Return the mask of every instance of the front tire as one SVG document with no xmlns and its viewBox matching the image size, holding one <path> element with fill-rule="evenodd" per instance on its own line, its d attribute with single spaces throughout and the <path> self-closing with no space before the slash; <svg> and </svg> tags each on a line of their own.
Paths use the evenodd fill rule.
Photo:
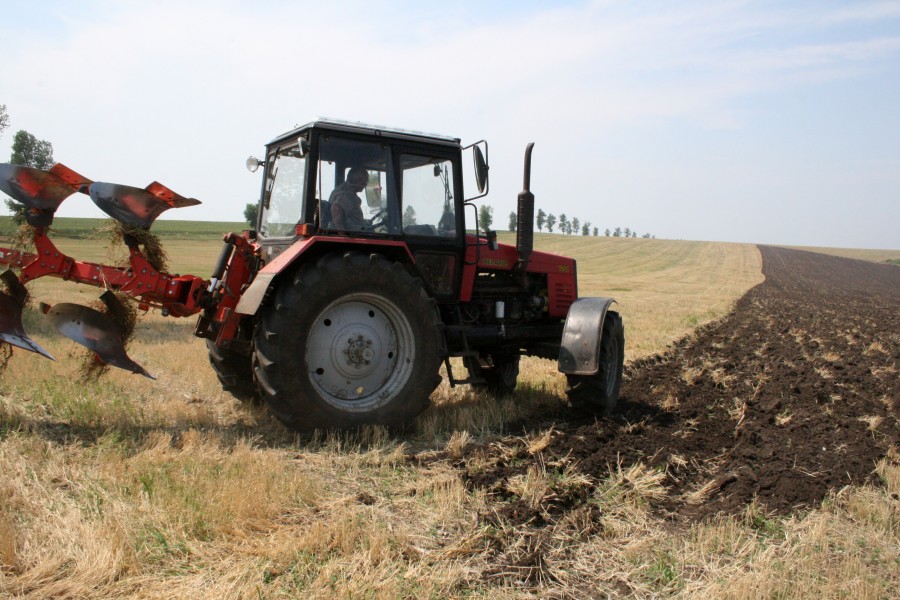
<svg viewBox="0 0 900 600">
<path fill-rule="evenodd" d="M 441 325 L 435 301 L 427 295 L 421 282 L 400 264 L 390 262 L 380 255 L 349 252 L 342 255 L 330 254 L 300 268 L 293 278 L 283 278 L 277 285 L 272 302 L 262 308 L 255 336 L 255 371 L 263 398 L 271 410 L 287 426 L 296 430 L 356 426 L 366 424 L 398 425 L 407 423 L 427 407 L 429 396 L 440 381 L 439 369 L 442 358 Z"/>
<path fill-rule="evenodd" d="M 567 375 L 567 396 L 572 406 L 586 406 L 601 410 L 605 414 L 612 414 L 617 408 L 624 367 L 624 325 L 618 312 L 608 311 L 604 320 L 600 344 L 598 373 L 591 375 Z"/>
</svg>

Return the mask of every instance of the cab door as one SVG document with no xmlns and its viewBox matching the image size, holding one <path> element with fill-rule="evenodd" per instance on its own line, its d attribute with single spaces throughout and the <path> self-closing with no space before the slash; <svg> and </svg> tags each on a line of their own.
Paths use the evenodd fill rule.
<svg viewBox="0 0 900 600">
<path fill-rule="evenodd" d="M 401 228 L 403 236 L 414 257 L 420 274 L 429 290 L 438 301 L 455 299 L 458 295 L 462 271 L 464 224 L 458 200 L 462 190 L 458 154 L 451 149 L 444 153 L 431 149 L 421 149 L 400 147 L 395 150 L 395 163 L 399 169 L 397 178 L 401 204 Z"/>
</svg>

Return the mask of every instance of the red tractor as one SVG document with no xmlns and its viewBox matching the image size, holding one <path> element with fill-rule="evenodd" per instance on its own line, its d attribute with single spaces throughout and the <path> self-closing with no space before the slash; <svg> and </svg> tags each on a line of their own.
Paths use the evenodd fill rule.
<svg viewBox="0 0 900 600">
<path fill-rule="evenodd" d="M 206 339 L 210 361 L 223 387 L 241 400 L 262 399 L 286 426 L 297 429 L 407 423 L 425 408 L 445 365 L 450 385 L 469 384 L 500 394 L 514 391 L 522 355 L 558 360 L 559 370 L 567 376 L 569 401 L 611 412 L 618 398 L 624 362 L 624 329 L 610 298 L 578 298 L 575 260 L 533 250 L 534 196 L 529 192 L 531 145 L 526 150 L 524 188 L 518 199 L 516 246 L 497 243 L 495 231 L 480 232 L 474 200 L 488 194 L 487 144 L 483 141 L 463 148 L 458 138 L 320 119 L 277 137 L 267 145 L 264 159 L 248 158 L 250 171 L 263 170 L 257 229 L 229 235 L 210 279 L 169 275 L 154 268 L 133 235 L 124 234 L 132 255 L 129 267 L 112 267 L 76 261 L 58 251 L 45 233 L 56 209 L 67 196 L 80 190 L 125 227 L 146 231 L 163 210 L 197 203 L 155 183 L 144 189 L 93 182 L 60 165 L 48 171 L 0 164 L 0 189 L 25 205 L 28 222 L 34 227 L 35 254 L 0 249 L 0 261 L 20 270 L 18 277 L 4 274 L 8 294 L 0 291 L 0 340 L 28 350 L 47 354 L 25 334 L 20 321 L 26 282 L 47 274 L 107 288 L 136 299 L 140 308 L 155 307 L 175 317 L 200 313 L 195 335 Z M 94 350 L 101 361 L 149 375 L 125 355 L 123 333 L 103 313 L 73 304 L 43 308 L 59 331 Z M 477 195 L 464 199 L 463 157 L 471 155 Z M 461 378 L 450 364 L 453 357 L 459 357 L 467 372 Z M 105 295 L 111 314 L 117 301 Z"/>
</svg>

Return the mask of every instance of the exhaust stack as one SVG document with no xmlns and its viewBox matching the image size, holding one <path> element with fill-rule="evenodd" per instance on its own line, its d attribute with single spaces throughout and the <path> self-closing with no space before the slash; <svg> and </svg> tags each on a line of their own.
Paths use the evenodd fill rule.
<svg viewBox="0 0 900 600">
<path fill-rule="evenodd" d="M 530 142 L 527 146 L 525 154 L 523 190 L 518 194 L 517 219 L 517 238 L 516 245 L 518 256 L 518 267 L 524 272 L 533 249 L 534 197 L 530 190 L 531 155 L 534 143 Z"/>
</svg>

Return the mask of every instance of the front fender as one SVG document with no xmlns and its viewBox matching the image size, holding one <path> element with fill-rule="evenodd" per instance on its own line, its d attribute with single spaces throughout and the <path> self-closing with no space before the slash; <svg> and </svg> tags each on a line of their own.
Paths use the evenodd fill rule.
<svg viewBox="0 0 900 600">
<path fill-rule="evenodd" d="M 599 353 L 604 321 L 610 306 L 616 301 L 612 298 L 595 297 L 597 298 L 579 298 L 570 306 L 565 323 L 560 346 L 558 369 L 561 373 L 573 375 L 596 375 L 599 370 Z"/>
<path fill-rule="evenodd" d="M 305 259 L 316 259 L 324 253 L 345 251 L 355 249 L 370 252 L 377 252 L 394 256 L 398 260 L 405 260 L 412 263 L 413 259 L 408 247 L 403 241 L 337 236 L 315 236 L 299 239 L 260 270 L 242 295 L 234 311 L 243 315 L 255 315 L 274 281 L 284 272 L 292 271 L 291 266 L 303 255 Z"/>
</svg>

